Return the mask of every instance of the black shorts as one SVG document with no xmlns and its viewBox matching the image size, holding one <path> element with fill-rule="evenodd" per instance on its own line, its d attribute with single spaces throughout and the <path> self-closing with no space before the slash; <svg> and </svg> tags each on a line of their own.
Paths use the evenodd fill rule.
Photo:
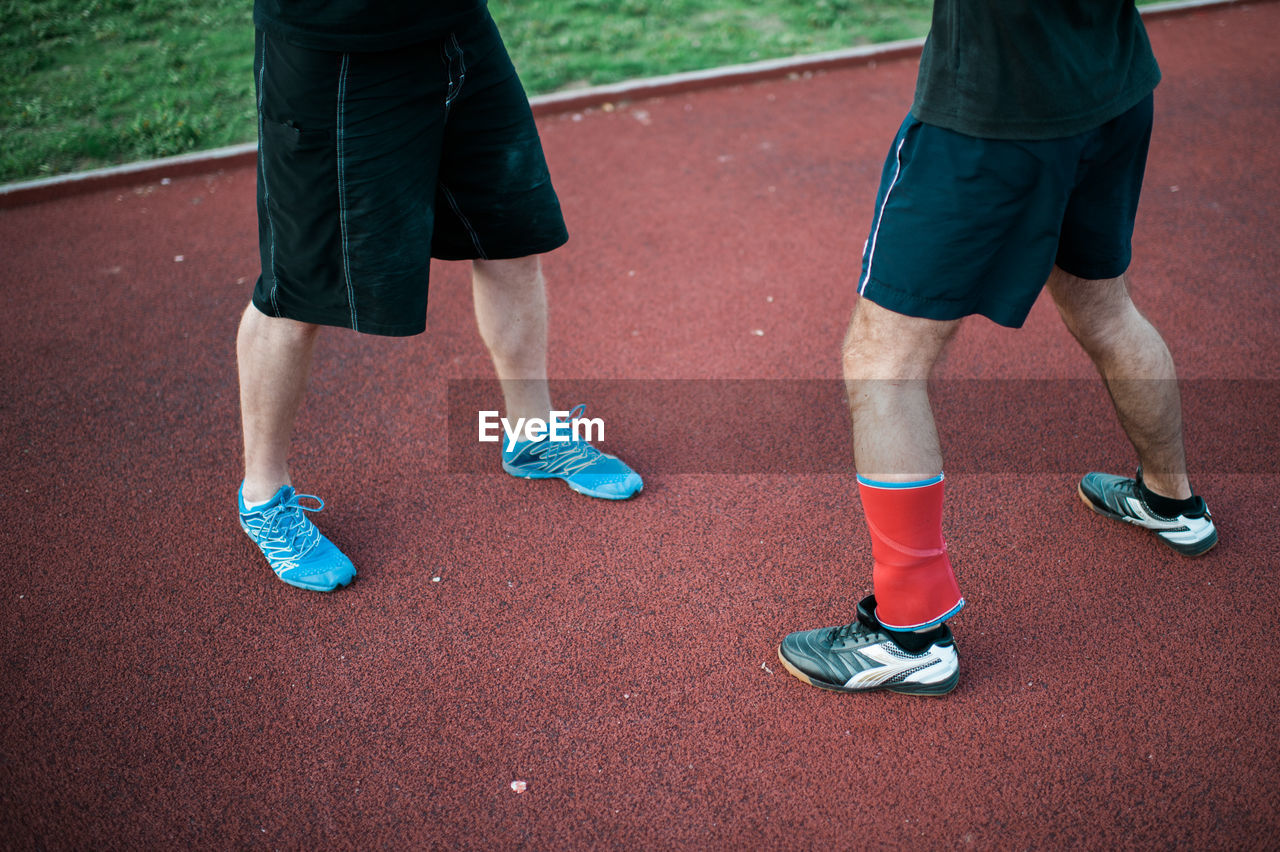
<svg viewBox="0 0 1280 852">
<path fill-rule="evenodd" d="M 882 307 L 905 315 L 945 321 L 979 313 L 1004 326 L 1021 327 L 1055 264 L 1074 276 L 1087 279 L 1118 278 L 1131 260 L 1131 242 L 1152 126 L 1152 99 L 1150 95 L 1132 109 L 1092 131 L 1060 139 L 1015 141 L 972 137 L 924 123 L 907 116 L 886 160 L 870 233 L 863 256 L 859 293 Z"/>
<path fill-rule="evenodd" d="M 253 291 L 253 304 L 265 314 L 384 335 L 410 335 L 424 331 L 430 257 L 453 260 L 515 258 L 547 252 L 565 243 L 567 234 L 528 101 L 492 19 L 482 10 L 473 21 L 440 40 L 384 52 L 336 53 L 299 48 L 259 31 L 256 38 L 255 67 L 259 116 L 258 221 L 262 271 Z"/>
</svg>

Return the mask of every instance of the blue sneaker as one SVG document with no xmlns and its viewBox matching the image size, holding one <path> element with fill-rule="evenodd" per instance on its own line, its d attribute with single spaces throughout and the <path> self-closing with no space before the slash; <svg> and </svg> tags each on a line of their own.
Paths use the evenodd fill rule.
<svg viewBox="0 0 1280 852">
<path fill-rule="evenodd" d="M 330 591 L 349 584 L 356 574 L 353 564 L 336 546 L 325 537 L 304 513 L 322 511 L 324 502 L 314 495 L 299 495 L 289 486 L 283 486 L 268 503 L 250 510 L 245 507 L 242 484 L 238 497 L 240 525 L 261 550 L 273 570 L 283 582 L 299 588 L 316 591 Z M 319 505 L 314 507 L 301 504 L 303 499 L 316 501 Z"/>
<path fill-rule="evenodd" d="M 504 470 L 512 476 L 528 479 L 560 478 L 564 480 L 573 491 L 592 497 L 613 500 L 623 500 L 631 497 L 643 489 L 643 482 L 640 476 L 625 463 L 612 455 L 604 453 L 586 441 L 552 441 L 545 438 L 541 440 L 516 442 L 511 450 L 503 449 L 502 463 Z M 586 406 L 578 405 L 570 413 L 570 420 L 582 416 Z"/>
</svg>

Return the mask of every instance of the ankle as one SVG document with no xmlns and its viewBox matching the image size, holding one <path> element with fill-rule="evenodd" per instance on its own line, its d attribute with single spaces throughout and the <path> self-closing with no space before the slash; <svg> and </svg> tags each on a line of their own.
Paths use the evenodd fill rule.
<svg viewBox="0 0 1280 852">
<path fill-rule="evenodd" d="M 1200 501 L 1193 495 L 1181 499 L 1166 497 L 1148 488 L 1145 482 L 1140 482 L 1139 486 L 1142 499 L 1153 512 L 1164 518 L 1176 518 L 1182 515 L 1193 515 L 1199 512 Z M 1191 492 L 1188 487 L 1187 493 Z"/>
<path fill-rule="evenodd" d="M 896 644 L 903 650 L 915 654 L 921 653 L 931 645 L 945 637 L 947 630 L 945 624 L 938 624 L 928 628 L 909 631 L 887 631 Z"/>
<path fill-rule="evenodd" d="M 248 506 L 261 505 L 270 501 L 279 491 L 283 487 L 291 484 L 287 478 L 282 481 L 268 480 L 250 480 L 246 478 L 242 483 L 240 491 L 242 501 Z"/>
<path fill-rule="evenodd" d="M 1185 473 L 1165 474 L 1159 473 L 1151 474 L 1144 465 L 1140 465 L 1137 478 L 1146 493 L 1156 494 L 1159 498 L 1177 501 L 1189 499 L 1195 495 L 1190 486 L 1188 477 Z"/>
</svg>

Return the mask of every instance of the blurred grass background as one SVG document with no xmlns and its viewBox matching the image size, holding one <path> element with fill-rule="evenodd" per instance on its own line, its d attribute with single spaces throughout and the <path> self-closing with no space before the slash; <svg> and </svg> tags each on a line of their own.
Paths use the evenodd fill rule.
<svg viewBox="0 0 1280 852">
<path fill-rule="evenodd" d="M 256 129 L 252 73 L 253 37 L 252 0 L 0 0 L 0 183 L 254 141 Z M 928 28 L 931 0 L 491 0 L 490 7 L 530 94 L 749 61 L 789 56 L 923 35 Z"/>
</svg>

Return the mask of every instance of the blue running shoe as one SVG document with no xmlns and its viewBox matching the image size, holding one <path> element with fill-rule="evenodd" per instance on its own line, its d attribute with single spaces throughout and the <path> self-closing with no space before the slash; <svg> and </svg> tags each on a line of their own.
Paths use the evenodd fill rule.
<svg viewBox="0 0 1280 852">
<path fill-rule="evenodd" d="M 564 480 L 572 490 L 588 496 L 611 500 L 623 500 L 631 497 L 643 489 L 643 482 L 640 476 L 625 463 L 614 456 L 601 451 L 586 441 L 552 441 L 545 438 L 541 440 L 516 442 L 510 451 L 504 447 L 502 463 L 504 470 L 512 476 L 528 479 L 560 478 Z M 585 405 L 578 405 L 570 413 L 570 421 L 583 416 Z"/>
<path fill-rule="evenodd" d="M 245 507 L 242 485 L 238 498 L 240 526 L 259 547 L 277 576 L 285 583 L 303 589 L 327 592 L 349 584 L 356 574 L 353 564 L 336 546 L 325 537 L 304 513 L 322 511 L 324 503 L 315 495 L 299 495 L 289 486 L 283 486 L 268 503 L 250 510 Z M 318 506 L 304 505 L 301 500 L 315 500 Z"/>
</svg>

